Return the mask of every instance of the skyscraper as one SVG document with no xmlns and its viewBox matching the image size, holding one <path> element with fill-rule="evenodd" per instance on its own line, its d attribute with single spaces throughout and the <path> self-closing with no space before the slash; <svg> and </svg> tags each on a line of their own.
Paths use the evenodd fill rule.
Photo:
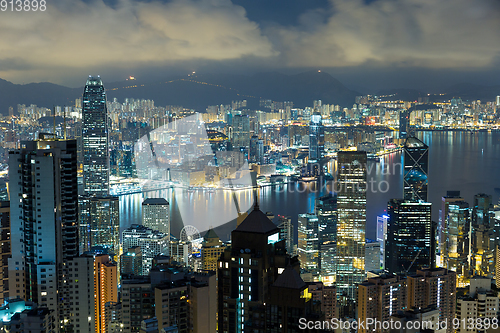
<svg viewBox="0 0 500 333">
<path fill-rule="evenodd" d="M 462 288 L 467 286 L 471 277 L 470 270 L 470 235 L 471 225 L 469 204 L 463 201 L 456 201 L 448 204 L 447 210 L 447 214 L 444 218 L 444 227 L 443 238 L 439 241 L 442 248 L 441 253 L 443 260 L 442 266 L 457 273 L 457 286 Z"/>
<path fill-rule="evenodd" d="M 387 239 L 385 245 L 385 270 L 391 274 L 413 272 L 424 267 L 428 268 L 433 266 L 433 241 L 434 243 L 431 215 L 431 203 L 409 201 L 398 199 L 391 199 L 388 204 L 387 214 L 389 217 L 387 229 Z"/>
<path fill-rule="evenodd" d="M 428 158 L 429 150 L 427 145 L 415 137 L 410 137 L 406 139 L 404 147 L 404 199 L 409 200 L 417 201 L 421 200 L 427 202 L 428 170 Z"/>
<path fill-rule="evenodd" d="M 105 333 L 109 332 L 107 325 L 105 306 L 107 302 L 118 302 L 118 289 L 117 268 L 116 264 L 112 263 L 108 255 L 100 254 L 102 255 L 84 255 L 74 258 L 66 263 L 64 267 L 67 276 L 65 292 L 62 297 L 65 299 L 64 307 L 68 314 L 67 318 L 71 327 L 73 332 L 86 332 Z"/>
<path fill-rule="evenodd" d="M 202 244 L 201 252 L 202 268 L 204 270 L 217 271 L 217 262 L 220 256 L 225 250 L 225 246 L 220 240 L 218 236 L 212 228 L 207 231 L 204 237 Z"/>
<path fill-rule="evenodd" d="M 0 259 L 0 265 L 1 269 L 0 274 L 0 301 L 2 305 L 9 296 L 9 290 L 8 267 L 8 261 L 11 256 L 11 236 L 10 213 L 10 205 L 9 201 L 0 201 L 0 240 L 1 244 Z"/>
<path fill-rule="evenodd" d="M 311 117 L 309 128 L 309 161 L 318 161 L 324 158 L 324 127 L 322 121 L 321 114 L 315 112 Z"/>
<path fill-rule="evenodd" d="M 327 195 L 316 199 L 316 215 L 318 216 L 319 250 L 320 259 L 319 264 L 320 273 L 325 283 L 328 276 L 333 279 L 335 275 L 336 262 L 335 261 L 337 246 L 337 199 L 336 195 Z"/>
<path fill-rule="evenodd" d="M 222 332 L 266 332 L 266 305 L 270 298 L 270 288 L 277 279 L 280 273 L 290 264 L 297 270 L 298 261 L 290 263 L 290 258 L 286 253 L 284 241 L 279 241 L 279 230 L 257 206 L 231 234 L 231 246 L 227 248 L 221 256 L 218 262 L 218 329 Z M 298 282 L 302 281 L 299 275 Z"/>
<path fill-rule="evenodd" d="M 83 174 L 84 194 L 88 196 L 105 196 L 109 194 L 109 176 L 110 168 L 109 147 L 108 136 L 109 138 L 108 119 L 105 90 L 100 77 L 89 77 L 84 88 L 82 114 L 83 168 Z"/>
<path fill-rule="evenodd" d="M 285 240 L 286 248 L 287 252 L 291 257 L 294 253 L 294 245 L 293 228 L 293 224 L 291 220 L 291 217 L 278 215 L 278 220 L 279 236 L 280 240 Z"/>
<path fill-rule="evenodd" d="M 168 201 L 163 198 L 147 198 L 142 204 L 142 217 L 143 225 L 151 229 L 160 231 L 170 236 L 170 209 Z"/>
<path fill-rule="evenodd" d="M 249 149 L 250 143 L 250 118 L 246 115 L 234 115 L 232 120 L 233 134 L 233 146 L 235 149 L 244 148 Z"/>
<path fill-rule="evenodd" d="M 366 202 L 367 172 L 366 168 L 367 160 L 367 156 L 366 152 L 351 151 L 340 151 L 338 154 L 338 165 L 337 182 L 338 186 L 337 203 L 338 218 L 337 225 L 337 267 L 336 271 L 337 277 L 337 296 L 344 294 L 351 299 L 355 299 L 356 293 L 356 284 L 362 283 L 366 279 L 365 266 L 365 241 L 366 219 Z"/>
<path fill-rule="evenodd" d="M 11 228 L 11 238 L 16 240 L 12 245 L 12 256 L 9 260 L 9 296 L 35 302 L 54 311 L 58 332 L 62 318 L 62 298 L 58 292 L 64 285 L 65 276 L 62 268 L 64 262 L 78 256 L 78 205 L 77 170 L 77 145 L 75 140 L 58 140 L 52 135 L 41 134 L 39 140 L 21 142 L 21 149 L 9 151 L 9 169 L 11 201 L 10 203 L 11 223 L 16 228 Z"/>
<path fill-rule="evenodd" d="M 403 110 L 405 111 L 400 111 L 399 122 L 399 139 L 405 139 L 408 137 L 409 125 L 409 114 L 408 110 Z"/>
<path fill-rule="evenodd" d="M 303 269 L 316 275 L 319 273 L 319 262 L 318 217 L 313 214 L 298 214 L 298 236 L 297 251 L 302 270 Z"/>
<path fill-rule="evenodd" d="M 381 249 L 381 268 L 384 269 L 385 267 L 385 243 L 387 239 L 387 227 L 389 218 L 390 217 L 386 214 L 378 216 L 377 217 L 377 238 L 376 240 L 380 243 Z"/>
<path fill-rule="evenodd" d="M 496 225 L 497 221 L 494 217 L 495 215 L 492 202 L 492 196 L 482 193 L 474 196 L 474 204 L 472 208 L 472 235 L 471 239 L 472 249 L 472 268 L 475 275 L 485 276 L 491 278 L 494 276 L 495 262 L 495 255 L 496 245 L 499 244 L 498 240 L 499 226 Z"/>
</svg>

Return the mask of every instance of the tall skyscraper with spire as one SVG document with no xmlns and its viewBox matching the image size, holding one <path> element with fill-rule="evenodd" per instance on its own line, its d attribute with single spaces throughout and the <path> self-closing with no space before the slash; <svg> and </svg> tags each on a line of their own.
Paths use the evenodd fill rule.
<svg viewBox="0 0 500 333">
<path fill-rule="evenodd" d="M 83 124 L 82 129 L 83 153 L 83 173 L 84 195 L 89 196 L 105 196 L 109 194 L 109 176 L 110 170 L 109 143 L 108 139 L 109 133 L 105 89 L 99 76 L 97 77 L 89 77 L 84 88 L 82 111 Z"/>
<path fill-rule="evenodd" d="M 95 77 L 90 76 L 87 80 L 83 93 L 82 104 L 82 135 L 83 157 L 83 195 L 80 199 L 80 252 L 90 251 L 93 246 L 104 246 L 110 248 L 118 260 L 119 250 L 119 232 L 117 225 L 119 218 L 118 200 L 114 197 L 109 196 L 110 186 L 109 121 L 107 110 L 105 89 L 99 76 Z"/>
<path fill-rule="evenodd" d="M 415 137 L 408 137 L 405 142 L 404 147 L 404 200 L 421 201 L 427 202 L 428 172 L 428 163 L 429 147 L 420 140 Z"/>
</svg>

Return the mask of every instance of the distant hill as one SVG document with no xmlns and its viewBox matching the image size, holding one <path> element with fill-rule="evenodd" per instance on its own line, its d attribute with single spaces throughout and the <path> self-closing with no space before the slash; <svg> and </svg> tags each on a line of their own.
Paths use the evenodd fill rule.
<svg viewBox="0 0 500 333">
<path fill-rule="evenodd" d="M 460 97 L 464 101 L 482 100 L 483 101 L 494 101 L 499 94 L 500 96 L 500 85 L 490 86 L 486 86 L 474 84 L 466 83 L 460 83 L 444 89 L 446 90 L 443 92 L 447 94 L 443 96 L 448 100 L 455 97 Z"/>
<path fill-rule="evenodd" d="M 108 101 L 116 97 L 120 103 L 126 98 L 153 99 L 156 106 L 178 105 L 202 111 L 209 105 L 230 104 L 232 100 L 238 100 L 247 99 L 250 108 L 258 108 L 259 98 L 270 99 L 276 101 L 293 101 L 295 106 L 300 107 L 311 106 L 314 100 L 320 99 L 327 104 L 338 104 L 342 106 L 352 106 L 357 93 L 347 88 L 340 82 L 327 73 L 312 71 L 294 75 L 287 75 L 279 73 L 262 73 L 251 76 L 223 74 L 208 74 L 192 76 L 172 77 L 160 81 L 136 80 L 130 80 L 119 82 L 104 82 L 107 92 Z M 9 106 L 13 106 L 16 111 L 18 104 L 35 104 L 41 107 L 51 107 L 55 105 L 73 105 L 75 99 L 81 97 L 84 88 L 70 88 L 50 83 L 34 83 L 19 85 L 0 79 L 0 113 L 7 114 Z"/>
<path fill-rule="evenodd" d="M 41 83 L 19 84 L 14 84 L 5 80 L 0 79 L 0 113 L 4 114 L 8 114 L 9 105 L 10 106 L 14 107 L 14 112 L 17 112 L 17 104 L 23 104 L 28 105 L 35 104 L 40 107 L 46 107 L 51 108 L 56 105 L 73 105 L 75 99 L 82 95 L 83 88 L 75 89 L 45 82 Z"/>
</svg>

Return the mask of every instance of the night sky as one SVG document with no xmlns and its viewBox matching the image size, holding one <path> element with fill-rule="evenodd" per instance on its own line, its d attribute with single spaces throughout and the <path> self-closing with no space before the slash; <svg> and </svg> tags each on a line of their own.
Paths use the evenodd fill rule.
<svg viewBox="0 0 500 333">
<path fill-rule="evenodd" d="M 352 0 L 176 0 L 169 1 L 95 0 L 47 0 L 47 10 L 43 12 L 0 12 L 0 78 L 19 83 L 46 81 L 76 87 L 90 74 L 100 74 L 106 81 L 121 80 L 131 75 L 142 77 L 189 73 L 251 73 L 267 71 L 298 72 L 309 69 L 321 69 L 354 87 L 432 87 L 466 81 L 483 84 L 500 84 L 500 0 L 378 0 L 374 1 Z"/>
</svg>

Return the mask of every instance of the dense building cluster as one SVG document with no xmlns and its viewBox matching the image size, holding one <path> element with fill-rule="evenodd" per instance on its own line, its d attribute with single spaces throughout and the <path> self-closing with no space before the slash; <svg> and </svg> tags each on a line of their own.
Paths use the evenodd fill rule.
<svg viewBox="0 0 500 333">
<path fill-rule="evenodd" d="M 22 106 L 3 124 L 9 128 L 1 134 L 0 163 L 8 163 L 8 189 L 0 202 L 1 267 L 0 286 L 2 329 L 8 332 L 222 332 L 322 332 L 330 328 L 303 329 L 301 322 L 327 323 L 334 319 L 411 322 L 428 320 L 435 323 L 479 317 L 498 320 L 500 276 L 500 213 L 489 194 L 477 194 L 470 205 L 454 190 L 442 198 L 438 223 L 432 220 L 432 205 L 428 200 L 429 146 L 413 135 L 415 128 L 470 124 L 481 126 L 495 123 L 496 104 L 476 101 L 469 105 L 458 99 L 429 106 L 427 99 L 413 105 L 372 96 L 359 97 L 352 109 L 315 102 L 311 108 L 296 109 L 292 102 L 260 101 L 261 110 L 248 110 L 246 101 L 233 101 L 231 105 L 210 106 L 201 115 L 180 107 L 158 107 L 150 100 L 107 101 L 101 78 L 88 78 L 82 98 L 72 107 L 50 109 Z M 199 231 L 186 223 L 178 235 L 173 235 L 173 208 L 165 198 L 145 197 L 138 222 L 121 229 L 119 194 L 161 185 L 192 191 L 196 188 L 250 188 L 260 185 L 335 178 L 333 193 L 316 197 L 313 211 L 300 214 L 295 228 L 290 217 L 261 212 L 256 194 L 252 209 L 243 213 L 237 204 L 236 226 L 227 242 L 221 240 L 212 226 Z M 368 172 L 369 159 L 401 148 L 404 161 L 401 196 L 387 202 L 387 214 L 378 217 L 376 240 L 366 239 Z M 359 328 L 360 332 L 390 332 L 385 327 Z M 335 157 L 337 169 L 329 173 L 325 163 Z M 453 333 L 451 324 L 438 332 Z"/>
</svg>

